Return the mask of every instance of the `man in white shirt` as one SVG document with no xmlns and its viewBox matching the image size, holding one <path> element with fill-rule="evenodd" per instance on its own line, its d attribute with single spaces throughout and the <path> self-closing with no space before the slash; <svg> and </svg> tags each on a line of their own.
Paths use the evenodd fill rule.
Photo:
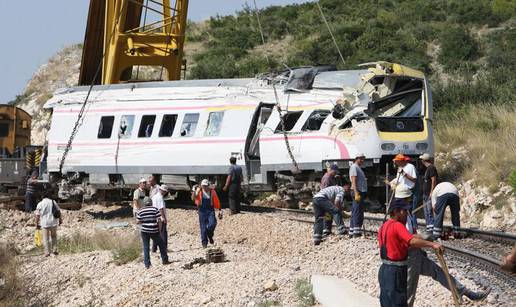
<svg viewBox="0 0 516 307">
<path fill-rule="evenodd" d="M 43 199 L 37 205 L 35 212 L 35 223 L 37 229 L 42 229 L 43 241 L 45 256 L 48 257 L 52 252 L 55 256 L 58 254 L 57 247 L 57 226 L 62 223 L 62 218 L 60 213 L 60 209 L 56 202 L 49 198 L 51 193 L 46 192 Z"/>
<path fill-rule="evenodd" d="M 166 212 L 166 206 L 164 198 L 169 193 L 167 185 L 158 186 L 158 192 L 151 197 L 152 201 L 152 205 L 160 211 L 161 216 L 162 226 L 160 230 L 160 235 L 164 243 L 164 246 L 167 247 L 168 245 L 167 217 Z M 155 252 L 157 251 L 157 244 L 153 242 L 152 251 Z"/>
<path fill-rule="evenodd" d="M 145 197 L 146 180 L 142 178 L 143 179 L 140 179 L 138 188 L 133 192 L 133 215 L 136 219 L 137 211 L 143 207 L 143 200 Z"/>
<path fill-rule="evenodd" d="M 442 235 L 444 214 L 447 206 L 450 207 L 453 230 L 453 235 L 456 239 L 462 236 L 458 229 L 460 226 L 460 200 L 458 190 L 452 183 L 446 182 L 438 183 L 435 187 L 431 195 L 432 206 L 435 214 L 434 220 L 433 237 L 438 238 Z"/>
<path fill-rule="evenodd" d="M 159 186 L 157 183 L 157 179 L 154 175 L 150 175 L 148 179 L 149 191 L 149 197 L 152 198 L 156 193 L 157 195 L 159 190 Z"/>
<path fill-rule="evenodd" d="M 393 160 L 394 163 L 397 167 L 397 172 L 396 185 L 403 185 L 408 186 L 412 193 L 411 203 L 412 201 L 412 210 L 415 210 L 417 208 L 419 200 L 418 201 L 417 180 L 417 173 L 416 169 L 414 165 L 408 162 L 411 158 L 402 154 L 397 154 Z M 417 225 L 417 219 L 414 215 L 412 221 L 416 227 Z"/>
</svg>

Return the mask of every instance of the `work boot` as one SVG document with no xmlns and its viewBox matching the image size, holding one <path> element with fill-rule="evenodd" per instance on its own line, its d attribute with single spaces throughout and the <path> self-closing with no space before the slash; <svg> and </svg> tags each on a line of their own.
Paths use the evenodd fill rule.
<svg viewBox="0 0 516 307">
<path fill-rule="evenodd" d="M 465 289 L 463 293 L 466 297 L 472 301 L 480 301 L 485 299 L 491 291 L 491 288 L 489 288 L 485 291 L 480 291 L 476 292 L 469 289 Z"/>
<path fill-rule="evenodd" d="M 319 240 L 315 241 L 314 239 L 314 245 L 316 246 L 321 245 L 319 244 L 323 241 Z"/>
</svg>

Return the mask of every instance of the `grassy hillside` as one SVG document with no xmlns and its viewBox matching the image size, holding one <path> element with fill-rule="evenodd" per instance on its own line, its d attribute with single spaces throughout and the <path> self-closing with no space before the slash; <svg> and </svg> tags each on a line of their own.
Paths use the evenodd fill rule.
<svg viewBox="0 0 516 307">
<path fill-rule="evenodd" d="M 471 161 L 448 177 L 456 180 L 474 178 L 481 184 L 495 186 L 501 181 L 507 181 L 516 160 L 516 150 L 514 146 L 516 86 L 516 2 L 511 0 L 435 0 L 367 0 L 359 1 L 321 0 L 320 3 L 333 31 L 346 63 L 341 61 L 315 3 L 308 3 L 281 7 L 275 6 L 261 10 L 260 15 L 267 44 L 262 44 L 254 8 L 247 7 L 233 16 L 216 16 L 201 24 L 191 24 L 187 44 L 197 44 L 197 53 L 189 55 L 195 64 L 188 74 L 190 79 L 244 77 L 252 76 L 265 71 L 303 65 L 335 64 L 342 69 L 354 68 L 360 63 L 378 60 L 397 62 L 423 70 L 433 83 L 438 150 L 449 151 L 462 146 L 472 155 Z M 271 59 L 271 67 L 266 63 L 265 54 Z M 500 147 L 500 142 L 510 145 Z M 479 172 L 489 175 L 479 177 Z"/>
</svg>

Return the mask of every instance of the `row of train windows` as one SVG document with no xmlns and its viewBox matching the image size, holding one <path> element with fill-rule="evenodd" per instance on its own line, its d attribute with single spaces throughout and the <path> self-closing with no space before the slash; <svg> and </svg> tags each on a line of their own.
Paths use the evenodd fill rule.
<svg viewBox="0 0 516 307">
<path fill-rule="evenodd" d="M 318 131 L 326 118 L 330 112 L 326 110 L 315 110 L 308 117 L 301 130 L 304 131 Z M 184 117 L 180 131 L 180 136 L 185 137 L 194 136 L 199 119 L 199 113 L 187 113 Z M 208 118 L 208 120 L 204 136 L 217 136 L 220 132 L 224 112 L 210 112 Z M 304 111 L 295 111 L 293 112 L 288 112 L 283 115 L 283 120 L 276 126 L 275 133 L 292 130 Z M 178 116 L 177 114 L 168 114 L 163 116 L 158 136 L 161 137 L 170 137 L 173 135 Z M 140 124 L 137 137 L 142 138 L 151 137 L 154 129 L 154 125 L 156 121 L 156 115 L 143 115 Z M 121 138 L 130 138 L 132 134 L 135 119 L 135 115 L 123 115 L 120 120 L 120 124 L 117 135 Z M 102 116 L 100 122 L 98 133 L 98 138 L 103 139 L 107 139 L 111 138 L 115 117 L 113 116 Z"/>
<path fill-rule="evenodd" d="M 185 137 L 193 136 L 196 130 L 199 117 L 199 113 L 187 113 L 184 117 L 180 131 L 180 136 Z M 173 135 L 176 124 L 178 118 L 178 114 L 168 114 L 163 116 L 158 135 L 160 137 L 170 137 Z M 207 136 L 215 136 L 220 133 L 221 125 L 224 112 L 210 112 L 206 129 L 204 135 Z M 137 136 L 140 138 L 146 138 L 151 137 L 154 130 L 154 126 L 156 121 L 156 115 L 143 115 L 139 127 Z M 123 115 L 120 120 L 120 124 L 118 130 L 118 134 L 119 138 L 130 138 L 132 134 L 135 119 L 135 115 Z M 111 138 L 115 117 L 113 116 L 103 116 L 101 118 L 97 137 L 101 139 L 107 139 Z"/>
</svg>

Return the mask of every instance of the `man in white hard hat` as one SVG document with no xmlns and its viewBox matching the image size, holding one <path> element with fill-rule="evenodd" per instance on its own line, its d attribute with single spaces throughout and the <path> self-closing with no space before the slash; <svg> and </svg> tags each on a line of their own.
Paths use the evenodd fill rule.
<svg viewBox="0 0 516 307">
<path fill-rule="evenodd" d="M 208 242 L 214 245 L 214 234 L 217 223 L 215 212 L 215 208 L 219 213 L 219 219 L 223 218 L 219 199 L 215 190 L 207 179 L 203 179 L 201 182 L 201 187 L 195 186 L 192 195 L 192 199 L 195 203 L 198 209 L 199 221 L 200 227 L 201 243 L 203 248 L 207 248 Z"/>
<path fill-rule="evenodd" d="M 140 178 L 138 187 L 133 193 L 133 217 L 137 218 L 136 217 L 138 210 L 142 208 L 143 206 L 143 199 L 144 199 L 146 195 L 145 194 L 146 182 L 147 182 L 144 178 Z"/>
<path fill-rule="evenodd" d="M 426 232 L 433 232 L 434 219 L 431 201 L 431 195 L 433 191 L 438 183 L 438 173 L 432 158 L 428 153 L 425 153 L 419 157 L 426 169 L 423 178 L 423 194 L 424 211 L 426 226 Z"/>
<path fill-rule="evenodd" d="M 152 205 L 160 211 L 162 226 L 160 230 L 160 235 L 164 243 L 164 246 L 167 247 L 168 245 L 167 216 L 166 211 L 166 207 L 164 197 L 169 194 L 168 186 L 164 185 L 160 185 L 158 188 L 158 193 L 155 193 L 152 197 Z M 155 252 L 157 251 L 157 244 L 153 242 L 152 251 Z"/>
</svg>

